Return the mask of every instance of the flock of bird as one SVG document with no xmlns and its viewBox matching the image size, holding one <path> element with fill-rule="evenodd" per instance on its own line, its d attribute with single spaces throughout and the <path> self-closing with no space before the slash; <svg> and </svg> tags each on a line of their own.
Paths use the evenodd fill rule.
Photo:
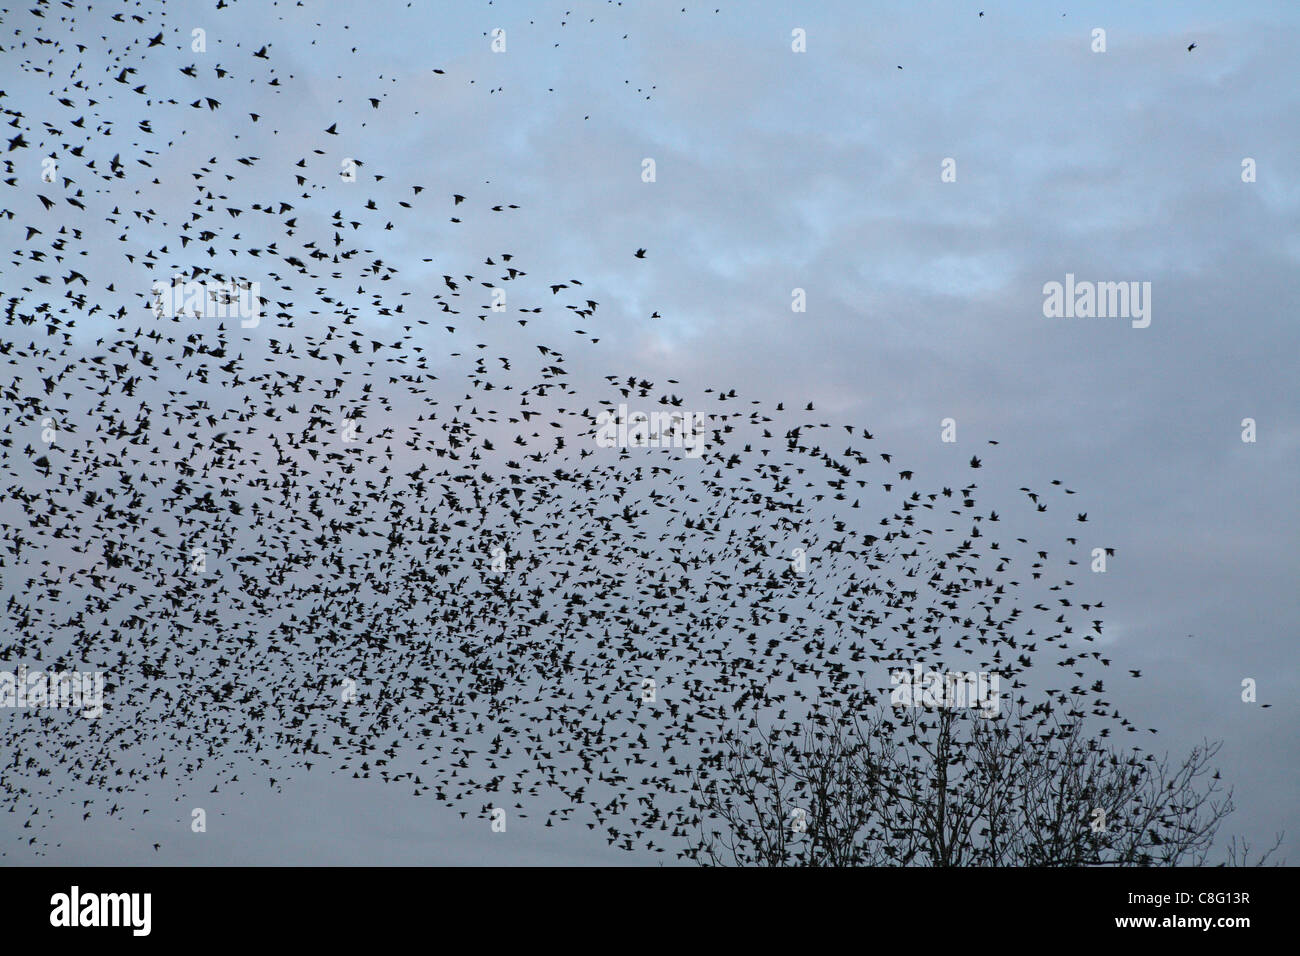
<svg viewBox="0 0 1300 956">
<path fill-rule="evenodd" d="M 995 443 L 929 484 L 879 448 L 868 428 L 821 420 L 810 402 L 741 397 L 735 388 L 649 381 L 624 358 L 598 378 L 602 291 L 569 275 L 537 279 L 511 250 L 480 250 L 473 274 L 375 248 L 439 222 L 451 247 L 465 221 L 511 214 L 520 204 L 475 184 L 396 183 L 392 159 L 358 162 L 357 182 L 340 183 L 338 155 L 309 145 L 263 157 L 239 145 L 299 119 L 293 77 L 278 70 L 275 45 L 230 43 L 193 54 L 189 27 L 162 7 L 37 2 L 25 15 L 6 10 L 4 121 L 8 126 L 0 205 L 8 245 L 0 358 L 0 661 L 50 670 L 99 668 L 108 675 L 101 718 L 47 709 L 4 716 L 0 790 L 23 854 L 46 851 L 75 793 L 78 813 L 122 817 L 132 793 L 170 802 L 181 835 L 212 778 L 219 793 L 280 786 L 297 774 L 331 772 L 386 782 L 485 820 L 493 807 L 596 830 L 625 850 L 681 853 L 687 778 L 722 730 L 742 721 L 798 720 L 825 704 L 887 699 L 881 679 L 892 661 L 998 672 L 1022 703 L 1067 707 L 1134 732 L 1103 694 L 1100 605 L 1073 597 L 1091 542 L 1072 536 L 1047 550 L 1029 540 L 1027 524 L 1068 507 L 1066 487 L 1022 488 L 1012 513 L 979 505 L 977 480 Z M 704 455 L 693 460 L 675 448 L 599 448 L 595 417 L 620 405 L 707 415 Z M 261 319 L 158 313 L 151 283 L 175 275 L 196 282 L 260 281 Z M 222 133 L 179 184 L 170 169 L 213 116 Z M 235 115 L 220 89 L 255 84 L 263 110 Z M 653 260 L 654 249 L 627 249 L 626 270 Z M 494 289 L 508 292 L 506 312 L 492 308 Z"/>
</svg>

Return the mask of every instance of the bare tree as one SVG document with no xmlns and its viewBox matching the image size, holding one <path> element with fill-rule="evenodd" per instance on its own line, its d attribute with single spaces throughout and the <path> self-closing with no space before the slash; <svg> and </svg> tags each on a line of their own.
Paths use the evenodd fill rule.
<svg viewBox="0 0 1300 956">
<path fill-rule="evenodd" d="M 1221 745 L 1206 741 L 1177 762 L 1131 749 L 1125 753 L 1085 734 L 1085 714 L 1076 707 L 1026 709 L 1022 706 L 998 717 L 951 709 L 847 707 L 814 714 L 802 723 L 764 729 L 755 721 L 727 733 L 696 767 L 691 786 L 692 837 L 687 856 L 704 865 L 845 866 L 864 865 L 1001 866 L 1205 865 L 1222 821 L 1233 811 L 1231 790 L 1225 792 L 1211 764 Z M 1250 848 L 1234 840 L 1228 849 L 1228 865 L 1243 865 Z"/>
</svg>

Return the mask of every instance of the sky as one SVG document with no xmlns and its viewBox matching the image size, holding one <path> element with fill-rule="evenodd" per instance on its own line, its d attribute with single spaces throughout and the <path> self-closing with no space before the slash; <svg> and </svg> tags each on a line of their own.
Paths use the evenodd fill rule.
<svg viewBox="0 0 1300 956">
<path fill-rule="evenodd" d="M 1144 679 L 1115 685 L 1115 704 L 1175 755 L 1206 739 L 1224 741 L 1218 762 L 1238 805 L 1222 831 L 1266 844 L 1286 830 L 1281 855 L 1300 860 L 1300 751 L 1296 739 L 1300 426 L 1294 309 L 1300 287 L 1299 7 L 1289 3 L 738 3 L 463 3 L 165 4 L 168 27 L 207 29 L 210 58 L 234 63 L 266 44 L 284 87 L 221 85 L 222 110 L 156 123 L 175 138 L 156 166 L 179 206 L 189 202 L 184 172 L 210 155 L 358 160 L 391 181 L 519 205 L 516 211 L 366 237 L 418 287 L 427 288 L 506 248 L 540 276 L 576 276 L 602 305 L 602 341 L 573 360 L 578 379 L 617 373 L 737 388 L 755 398 L 814 404 L 835 420 L 868 426 L 919 471 L 943 475 L 990 439 L 999 441 L 998 474 L 1033 487 L 1064 477 L 1089 515 L 1088 534 L 1116 554 L 1091 584 L 1107 605 L 1105 649 Z M 143 822 L 61 813 L 47 863 L 655 864 L 669 859 L 617 850 L 577 820 L 547 828 L 538 817 L 491 835 L 482 821 L 379 783 L 317 773 L 210 800 L 208 835 L 177 837 L 175 816 Z M 1077 281 L 1150 283 L 1150 326 L 1136 329 L 1126 317 L 1046 317 L 1044 284 Z M 40 97 L 43 79 L 5 67 L 9 102 Z M 111 55 L 87 33 L 86 62 Z M 956 421 L 957 443 L 940 441 L 942 419 Z M 11 820 L 0 820 L 5 845 L 22 840 Z M 226 115 L 252 112 L 267 120 L 227 125 Z M 1245 678 L 1257 681 L 1258 702 L 1241 700 Z M 804 289 L 807 311 L 792 311 L 792 290 Z M 505 29 L 506 52 L 490 49 L 495 28 Z M 794 30 L 806 31 L 806 53 L 791 50 Z M 392 330 L 393 318 L 370 314 L 373 329 Z M 1256 422 L 1256 441 L 1242 442 L 1245 418 Z M 642 181 L 644 159 L 654 159 L 655 181 Z M 365 201 L 359 190 L 329 208 Z"/>
</svg>

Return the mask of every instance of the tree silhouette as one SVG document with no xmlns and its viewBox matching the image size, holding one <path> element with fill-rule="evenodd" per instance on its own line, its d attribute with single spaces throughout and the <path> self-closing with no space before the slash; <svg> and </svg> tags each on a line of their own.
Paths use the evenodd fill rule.
<svg viewBox="0 0 1300 956">
<path fill-rule="evenodd" d="M 832 866 L 891 865 L 962 866 L 1142 866 L 1205 865 L 1222 822 L 1233 810 L 1232 796 L 1210 765 L 1222 745 L 1205 741 L 1177 762 L 1131 748 L 1126 752 L 1088 735 L 1079 710 L 1019 705 L 997 716 L 947 708 L 875 706 L 827 708 L 799 724 L 730 729 L 695 769 L 691 797 L 693 835 L 686 856 L 703 865 Z M 1244 866 L 1251 848 L 1233 839 L 1226 863 Z M 1276 843 L 1256 860 L 1263 864 L 1281 842 Z"/>
</svg>

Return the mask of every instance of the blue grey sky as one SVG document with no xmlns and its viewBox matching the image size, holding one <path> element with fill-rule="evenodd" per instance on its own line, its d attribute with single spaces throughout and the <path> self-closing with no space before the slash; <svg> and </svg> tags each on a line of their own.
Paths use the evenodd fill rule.
<svg viewBox="0 0 1300 956">
<path fill-rule="evenodd" d="M 363 183 L 341 187 L 303 220 L 412 184 L 519 209 L 367 236 L 364 241 L 424 292 L 507 249 L 537 277 L 577 277 L 601 306 L 601 342 L 570 361 L 579 381 L 614 373 L 732 388 L 764 401 L 811 402 L 836 421 L 868 426 L 916 470 L 942 476 L 992 438 L 1000 442 L 996 473 L 1009 488 L 1063 478 L 1078 494 L 1093 540 L 1117 553 L 1090 585 L 1107 605 L 1105 645 L 1121 669 L 1142 669 L 1143 681 L 1116 681 L 1111 698 L 1138 725 L 1162 730 L 1145 745 L 1177 754 L 1206 738 L 1224 740 L 1218 763 L 1239 807 L 1222 830 L 1263 844 L 1285 829 L 1284 856 L 1300 859 L 1300 754 L 1296 745 L 1300 417 L 1295 310 L 1300 284 L 1300 8 L 1291 3 L 827 3 L 385 2 L 165 5 L 167 28 L 208 30 L 208 61 L 239 68 L 264 44 L 283 85 L 212 83 L 222 110 L 161 113 L 153 125 L 174 144 L 154 161 L 180 208 L 192 198 L 185 171 L 213 156 L 257 155 L 274 177 L 317 148 L 316 169 L 360 158 Z M 317 773 L 208 798 L 209 833 L 190 835 L 185 799 L 149 816 L 81 821 L 72 792 L 44 863 L 646 864 L 661 857 L 615 850 L 577 818 L 546 828 L 540 816 L 513 822 L 505 834 L 399 787 Z M 1152 283 L 1150 327 L 1115 318 L 1045 318 L 1043 285 L 1066 278 Z M 45 79 L 5 67 L 6 103 L 39 103 Z M 1262 707 L 1241 701 L 1242 679 L 1255 678 Z M 7 813 L 0 834 L 11 849 L 24 839 Z M 940 421 L 957 421 L 957 445 L 940 443 Z M 90 37 L 84 59 L 94 66 L 110 56 Z M 175 70 L 151 78 L 151 90 L 167 96 Z M 807 312 L 791 312 L 792 289 L 806 290 Z M 492 29 L 506 30 L 506 53 L 491 52 Z M 1243 418 L 1256 420 L 1257 442 L 1241 441 Z M 397 320 L 370 314 L 372 329 L 392 331 Z M 791 51 L 794 29 L 806 30 L 807 52 Z M 642 182 L 643 159 L 655 159 L 656 181 Z M 940 178 L 945 159 L 955 161 L 956 181 Z M 1242 181 L 1244 159 L 1254 160 L 1256 181 Z M 95 268 L 118 268 L 111 248 Z M 285 187 L 270 179 L 264 200 Z"/>
</svg>

